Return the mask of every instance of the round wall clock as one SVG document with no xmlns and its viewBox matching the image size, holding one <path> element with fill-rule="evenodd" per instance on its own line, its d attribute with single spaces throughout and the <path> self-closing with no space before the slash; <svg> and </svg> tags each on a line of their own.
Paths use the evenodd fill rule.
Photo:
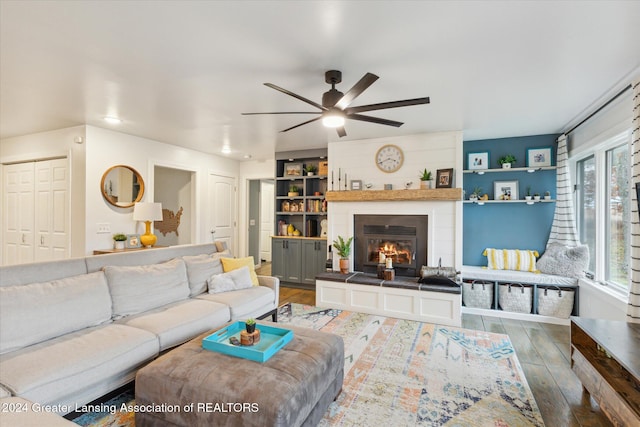
<svg viewBox="0 0 640 427">
<path fill-rule="evenodd" d="M 387 173 L 391 173 L 399 170 L 402 165 L 404 160 L 404 156 L 401 148 L 395 145 L 389 144 L 381 147 L 377 152 L 375 158 L 376 164 L 378 168 L 382 171 Z"/>
</svg>

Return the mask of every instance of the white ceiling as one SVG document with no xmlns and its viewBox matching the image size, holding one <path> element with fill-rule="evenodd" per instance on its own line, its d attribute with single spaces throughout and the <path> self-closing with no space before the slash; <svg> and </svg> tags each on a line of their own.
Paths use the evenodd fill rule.
<svg viewBox="0 0 640 427">
<path fill-rule="evenodd" d="M 324 81 L 324 71 L 334 68 L 343 71 L 343 83 L 337 87 L 345 92 L 368 71 L 381 77 L 351 105 L 358 105 L 428 96 L 432 104 L 374 112 L 370 115 L 406 122 L 399 128 L 348 120 L 345 140 L 463 129 L 465 140 L 562 132 L 585 116 L 594 106 L 628 84 L 640 68 L 640 1 L 527 2 L 523 1 L 297 1 L 0 1 L 0 138 L 10 137 L 82 124 L 90 124 L 219 155 L 225 139 L 229 141 L 235 159 L 249 152 L 255 159 L 272 158 L 275 151 L 322 147 L 339 137 L 316 122 L 282 134 L 277 131 L 307 120 L 309 116 L 241 116 L 242 112 L 273 111 L 314 111 L 312 106 L 262 85 L 268 81 L 318 102 L 329 87 Z M 101 120 L 106 115 L 117 115 L 124 123 L 114 127 Z"/>
</svg>

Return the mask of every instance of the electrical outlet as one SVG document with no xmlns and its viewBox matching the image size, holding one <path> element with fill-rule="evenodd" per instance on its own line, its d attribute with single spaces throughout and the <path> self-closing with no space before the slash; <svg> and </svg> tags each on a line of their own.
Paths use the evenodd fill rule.
<svg viewBox="0 0 640 427">
<path fill-rule="evenodd" d="M 111 232 L 109 223 L 97 223 L 97 234 L 104 234 L 109 233 Z"/>
</svg>

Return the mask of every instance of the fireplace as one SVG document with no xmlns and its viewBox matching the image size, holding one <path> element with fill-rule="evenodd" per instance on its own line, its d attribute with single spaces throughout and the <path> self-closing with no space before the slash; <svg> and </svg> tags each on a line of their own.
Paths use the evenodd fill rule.
<svg viewBox="0 0 640 427">
<path fill-rule="evenodd" d="M 391 258 L 397 276 L 418 276 L 422 265 L 427 265 L 427 253 L 428 215 L 354 215 L 354 270 L 369 273 L 376 273 L 380 255 L 384 252 L 385 258 Z"/>
</svg>

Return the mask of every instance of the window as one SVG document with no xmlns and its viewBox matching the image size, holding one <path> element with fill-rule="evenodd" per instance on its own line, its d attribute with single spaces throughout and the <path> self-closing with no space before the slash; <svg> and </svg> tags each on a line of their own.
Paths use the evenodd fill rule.
<svg viewBox="0 0 640 427">
<path fill-rule="evenodd" d="M 579 237 L 582 243 L 588 245 L 590 252 L 590 261 L 588 269 L 596 281 L 626 290 L 628 289 L 630 277 L 629 267 L 630 263 L 630 175 L 631 163 L 629 151 L 630 132 L 624 132 L 595 147 L 575 162 L 576 190 L 576 214 Z"/>
<path fill-rule="evenodd" d="M 583 160 L 577 162 L 577 172 L 578 192 L 577 191 L 578 200 L 576 214 L 580 241 L 588 246 L 591 255 L 588 270 L 592 274 L 595 270 L 596 238 L 596 208 L 595 210 L 596 192 L 595 157 L 593 155 Z"/>
</svg>

